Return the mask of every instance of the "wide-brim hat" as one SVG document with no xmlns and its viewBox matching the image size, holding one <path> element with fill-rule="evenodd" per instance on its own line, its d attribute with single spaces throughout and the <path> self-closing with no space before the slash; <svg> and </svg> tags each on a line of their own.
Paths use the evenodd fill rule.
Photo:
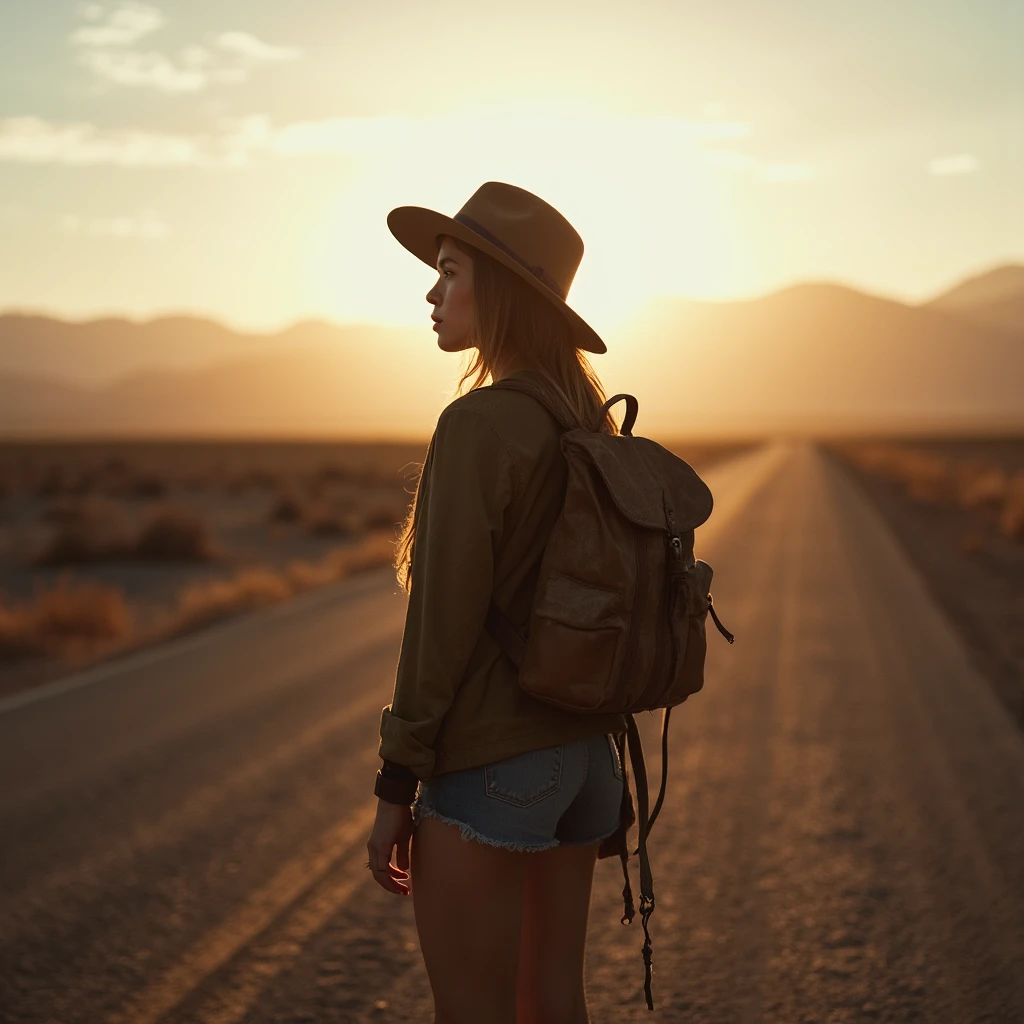
<svg viewBox="0 0 1024 1024">
<path fill-rule="evenodd" d="M 418 206 L 402 206 L 391 210 L 387 218 L 388 227 L 399 242 L 422 261 L 435 269 L 440 246 L 439 236 L 448 235 L 476 247 L 501 263 L 536 289 L 558 309 L 570 324 L 575 345 L 593 353 L 604 353 L 607 349 L 599 335 L 567 304 L 566 299 L 583 254 L 583 241 L 569 222 L 553 207 L 529 191 L 510 184 L 491 181 L 481 185 L 454 217 Z"/>
</svg>

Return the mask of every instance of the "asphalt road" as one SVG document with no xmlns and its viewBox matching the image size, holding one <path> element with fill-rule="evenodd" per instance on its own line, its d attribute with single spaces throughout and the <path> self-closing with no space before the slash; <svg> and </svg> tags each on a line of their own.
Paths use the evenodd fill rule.
<svg viewBox="0 0 1024 1024">
<path fill-rule="evenodd" d="M 874 510 L 838 464 L 811 444 L 773 445 L 707 472 L 716 510 L 697 534 L 696 554 L 713 564 L 715 608 L 738 639 L 730 648 L 710 625 L 706 688 L 673 712 L 668 797 L 650 840 L 657 906 L 652 922 L 655 1013 L 644 1006 L 640 919 L 622 927 L 619 861 L 599 861 L 591 914 L 587 981 L 594 1024 L 655 1019 L 700 1022 L 1024 1022 L 1024 743 Z M 380 708 L 389 700 L 406 606 L 389 570 L 381 570 L 0 703 L 0 1021 L 7 1022 L 297 1022 L 430 1021 L 431 1000 L 416 941 L 412 902 L 383 892 L 364 869 Z M 659 715 L 640 715 L 650 773 L 657 779 Z"/>
</svg>

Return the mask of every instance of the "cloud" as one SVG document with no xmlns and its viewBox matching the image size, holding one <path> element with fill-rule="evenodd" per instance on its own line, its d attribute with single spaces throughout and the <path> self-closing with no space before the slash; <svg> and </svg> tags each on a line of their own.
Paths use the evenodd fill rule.
<svg viewBox="0 0 1024 1024">
<path fill-rule="evenodd" d="M 935 158 L 928 162 L 926 169 L 929 174 L 939 176 L 968 174 L 979 170 L 981 165 L 977 158 L 969 154 L 957 154 L 950 156 Z"/>
<path fill-rule="evenodd" d="M 389 161 L 428 151 L 440 137 L 471 136 L 480 147 L 505 148 L 511 138 L 519 145 L 546 153 L 572 136 L 574 146 L 584 152 L 603 153 L 612 142 L 622 152 L 650 152 L 653 146 L 667 161 L 677 159 L 710 143 L 743 137 L 750 126 L 738 123 L 714 123 L 667 118 L 621 118 L 612 116 L 566 119 L 555 116 L 510 117 L 449 115 L 426 118 L 391 116 L 369 117 L 339 117 L 275 125 L 266 114 L 259 113 L 237 118 L 221 118 L 215 131 L 207 134 L 177 134 L 128 129 L 103 129 L 87 122 L 54 124 L 30 115 L 0 119 L 0 161 L 76 165 L 106 164 L 129 167 L 215 166 L 240 168 L 256 160 L 355 154 L 386 154 Z M 745 156 L 704 149 L 713 160 L 724 155 L 761 171 L 773 180 L 802 180 L 810 173 L 803 164 L 760 164 Z"/>
<path fill-rule="evenodd" d="M 255 61 L 278 62 L 298 59 L 303 51 L 298 47 L 274 46 L 261 41 L 250 34 L 239 31 L 221 32 L 216 39 L 217 45 L 224 49 Z"/>
<path fill-rule="evenodd" d="M 132 44 L 162 27 L 166 21 L 158 8 L 140 3 L 124 2 L 117 5 L 108 15 L 105 22 L 101 25 L 80 27 L 71 34 L 70 40 L 73 45 L 87 47 L 123 46 Z M 98 4 L 89 4 L 82 11 L 86 18 L 95 19 L 103 16 L 103 7 Z"/>
<path fill-rule="evenodd" d="M 204 140 L 200 137 L 156 133 L 133 130 L 102 130 L 91 124 L 83 122 L 54 125 L 33 116 L 0 119 L 0 161 L 75 165 L 79 166 L 105 164 L 133 167 L 158 167 L 194 165 L 206 162 Z"/>
<path fill-rule="evenodd" d="M 85 218 L 72 214 L 66 215 L 60 219 L 60 225 L 65 232 L 119 238 L 139 238 L 149 240 L 160 240 L 167 236 L 170 227 L 159 216 L 155 210 L 147 209 L 137 216 L 118 216 L 111 218 Z"/>
<path fill-rule="evenodd" d="M 81 53 L 80 62 L 88 67 L 99 77 L 117 85 L 151 87 L 166 93 L 194 92 L 205 88 L 210 77 L 209 73 L 195 66 L 179 67 L 163 54 L 128 51 L 115 52 L 101 50 Z"/>
<path fill-rule="evenodd" d="M 107 13 L 101 4 L 87 4 L 79 10 L 86 19 L 104 19 L 102 24 L 81 26 L 71 34 L 70 41 L 78 49 L 77 61 L 101 80 L 121 87 L 150 88 L 166 94 L 195 93 L 218 83 L 230 84 L 244 82 L 255 65 L 299 59 L 302 52 L 298 47 L 274 46 L 242 31 L 221 32 L 211 38 L 222 53 L 195 43 L 182 47 L 176 60 L 163 52 L 144 52 L 127 47 L 167 24 L 159 8 L 136 2 L 121 2 Z"/>
</svg>

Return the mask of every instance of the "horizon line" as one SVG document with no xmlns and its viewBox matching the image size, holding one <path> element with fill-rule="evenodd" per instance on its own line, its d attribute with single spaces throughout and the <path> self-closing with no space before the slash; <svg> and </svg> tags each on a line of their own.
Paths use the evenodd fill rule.
<svg viewBox="0 0 1024 1024">
<path fill-rule="evenodd" d="M 50 319 L 74 326 L 81 326 L 107 320 L 118 320 L 137 326 L 144 326 L 161 320 L 176 319 L 202 320 L 219 326 L 237 334 L 273 336 L 303 324 L 320 323 L 339 329 L 366 327 L 387 330 L 415 329 L 419 323 L 402 321 L 338 320 L 323 314 L 297 315 L 276 327 L 246 326 L 213 311 L 200 312 L 179 309 L 167 309 L 146 314 L 133 314 L 122 311 L 111 311 L 72 315 L 39 308 L 12 306 L 0 308 L 0 319 L 7 317 L 30 317 Z M 678 293 L 659 293 L 649 297 L 626 312 L 610 319 L 615 324 L 660 301 L 669 300 L 720 306 L 760 301 L 799 287 L 835 287 L 914 308 L 929 305 L 954 289 L 974 279 L 1005 269 L 1024 269 L 1024 256 L 1020 262 L 1013 258 L 986 264 L 984 269 L 962 275 L 949 285 L 930 293 L 930 297 L 913 299 L 864 287 L 835 278 L 807 277 L 796 279 L 765 291 L 743 294 L 727 298 L 708 298 Z"/>
</svg>

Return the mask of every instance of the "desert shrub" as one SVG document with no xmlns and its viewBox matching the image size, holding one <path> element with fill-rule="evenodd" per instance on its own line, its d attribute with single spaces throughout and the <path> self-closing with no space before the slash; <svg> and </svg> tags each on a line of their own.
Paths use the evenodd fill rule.
<svg viewBox="0 0 1024 1024">
<path fill-rule="evenodd" d="M 84 503 L 80 500 L 61 498 L 54 498 L 43 508 L 40 514 L 40 521 L 55 525 L 68 525 L 81 523 L 85 515 Z"/>
<path fill-rule="evenodd" d="M 349 468 L 335 464 L 322 466 L 315 472 L 315 479 L 316 479 L 327 485 L 344 483 L 348 481 L 352 478 L 352 472 Z"/>
<path fill-rule="evenodd" d="M 902 485 L 906 494 L 917 501 L 929 503 L 956 500 L 960 492 L 957 470 L 951 459 L 894 443 L 880 442 L 866 442 L 847 449 L 849 456 L 864 470 Z"/>
<path fill-rule="evenodd" d="M 946 460 L 918 452 L 906 451 L 899 455 L 904 484 L 909 497 L 924 502 L 937 502 L 946 500 L 954 496 L 956 490 L 955 479 Z"/>
<path fill-rule="evenodd" d="M 229 579 L 211 580 L 189 586 L 180 592 L 172 628 L 173 633 L 205 624 L 239 611 L 249 610 L 279 601 L 291 595 L 294 589 L 285 576 L 272 570 L 261 568 L 250 568 Z"/>
<path fill-rule="evenodd" d="M 55 527 L 42 549 L 28 558 L 29 564 L 41 566 L 68 565 L 116 557 L 121 553 L 127 544 L 128 531 L 123 507 L 112 501 L 95 496 L 85 498 L 69 499 L 56 499 L 43 511 L 42 518 Z"/>
<path fill-rule="evenodd" d="M 294 591 L 307 590 L 333 582 L 338 578 L 336 566 L 328 559 L 315 562 L 304 560 L 293 560 L 288 563 L 283 571 L 286 578 Z"/>
<path fill-rule="evenodd" d="M 70 494 L 80 496 L 89 495 L 95 490 L 99 480 L 98 475 L 95 471 L 87 469 L 81 472 L 74 481 L 69 485 L 67 489 Z"/>
<path fill-rule="evenodd" d="M 146 499 L 154 499 L 163 497 L 167 492 L 167 486 L 164 480 L 156 476 L 148 475 L 144 475 L 133 478 L 129 486 L 129 493 L 135 497 Z"/>
<path fill-rule="evenodd" d="M 233 476 L 228 480 L 227 487 L 228 492 L 233 495 L 245 493 L 252 489 L 275 490 L 279 485 L 279 478 L 271 472 L 265 470 L 253 469 Z"/>
<path fill-rule="evenodd" d="M 74 524 L 62 528 L 56 531 L 41 552 L 32 560 L 32 564 L 39 566 L 50 566 L 80 564 L 108 556 L 108 549 L 98 546 L 95 542 L 80 525 Z"/>
<path fill-rule="evenodd" d="M 128 465 L 122 461 L 113 463 L 116 469 L 105 468 L 102 478 L 96 482 L 107 495 L 121 497 L 144 499 L 156 499 L 164 497 L 168 491 L 168 484 L 158 475 L 141 471 L 135 474 Z"/>
<path fill-rule="evenodd" d="M 322 536 L 350 537 L 360 533 L 360 525 L 356 517 L 349 512 L 326 506 L 318 503 L 311 508 L 307 509 L 304 522 L 308 532 Z"/>
<path fill-rule="evenodd" d="M 103 460 L 97 468 L 95 486 L 105 494 L 113 497 L 126 495 L 130 490 L 129 486 L 132 476 L 131 467 L 123 457 L 117 456 L 109 456 Z"/>
<path fill-rule="evenodd" d="M 185 474 L 182 480 L 182 486 L 189 491 L 198 492 L 207 491 L 213 483 L 207 474 L 200 472 L 192 472 Z"/>
<path fill-rule="evenodd" d="M 35 489 L 36 496 L 40 498 L 52 497 L 63 493 L 67 486 L 63 473 L 59 467 L 49 467 L 37 483 Z"/>
<path fill-rule="evenodd" d="M 127 553 L 134 558 L 164 560 L 204 561 L 215 557 L 214 545 L 206 521 L 197 513 L 181 506 L 165 503 L 149 510 L 134 543 Z"/>
<path fill-rule="evenodd" d="M 302 520 L 304 507 L 301 501 L 293 495 L 285 494 L 278 497 L 273 503 L 269 512 L 269 518 L 272 523 L 294 523 Z"/>
<path fill-rule="evenodd" d="M 32 600 L 15 605 L 0 599 L 0 656 L 18 656 L 70 651 L 101 642 L 117 641 L 129 637 L 133 628 L 132 618 L 121 589 L 100 584 L 74 581 L 63 574 L 51 589 L 38 589 Z"/>
<path fill-rule="evenodd" d="M 286 566 L 285 573 L 295 590 L 303 590 L 340 580 L 364 569 L 393 564 L 395 550 L 395 538 L 392 530 L 378 530 L 363 535 L 357 543 L 334 549 L 318 562 L 294 560 Z"/>
<path fill-rule="evenodd" d="M 970 509 L 985 506 L 1000 507 L 1007 496 L 1007 475 L 1001 468 L 980 466 L 971 464 L 961 468 L 959 475 L 959 501 L 962 507 Z"/>
<path fill-rule="evenodd" d="M 964 460 L 933 454 L 891 443 L 880 442 L 856 444 L 841 447 L 845 454 L 864 470 L 901 484 L 909 496 L 921 501 L 955 503 L 965 509 L 989 508 L 995 510 L 1000 531 L 1006 536 L 1015 539 L 1024 538 L 1024 471 L 1011 472 L 977 459 Z M 972 534 L 963 540 L 962 549 L 971 552 L 980 550 L 980 540 Z"/>
<path fill-rule="evenodd" d="M 372 464 L 368 464 L 354 471 L 352 475 L 352 480 L 365 488 L 391 484 L 395 478 L 395 472 Z"/>
</svg>

